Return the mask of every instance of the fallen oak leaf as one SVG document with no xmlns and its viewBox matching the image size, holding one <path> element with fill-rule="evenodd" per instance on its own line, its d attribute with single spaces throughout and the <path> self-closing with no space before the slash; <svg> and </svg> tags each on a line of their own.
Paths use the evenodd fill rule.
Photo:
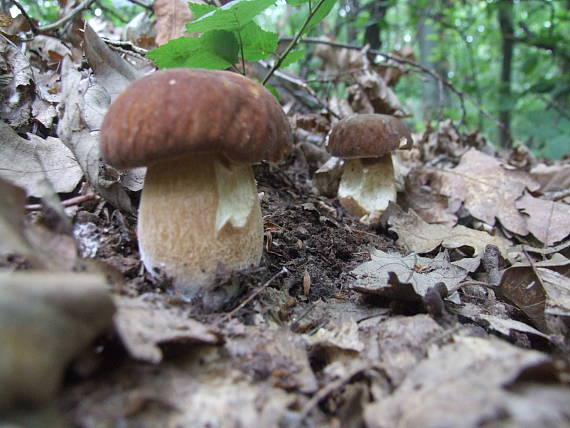
<svg viewBox="0 0 570 428">
<path fill-rule="evenodd" d="M 539 240 L 547 246 L 551 246 L 567 237 L 570 233 L 570 206 L 562 202 L 557 202 L 536 198 L 527 193 L 516 202 L 516 207 L 525 214 L 528 230 Z"/>
<path fill-rule="evenodd" d="M 350 273 L 356 278 L 351 285 L 353 289 L 361 293 L 379 295 L 389 299 L 416 302 L 421 302 L 430 288 L 434 287 L 442 281 L 448 289 L 450 298 L 459 287 L 461 282 L 468 276 L 469 270 L 457 265 L 457 262 L 448 262 L 444 253 L 440 253 L 435 259 L 422 257 L 412 253 L 404 257 L 399 254 L 391 254 L 376 250 L 371 253 L 371 260 L 362 264 Z"/>
<path fill-rule="evenodd" d="M 403 245 L 410 251 L 418 253 L 427 253 L 432 251 L 441 245 L 445 248 L 454 249 L 467 246 L 472 248 L 475 256 L 481 255 L 484 252 L 486 245 L 495 245 L 505 258 L 507 255 L 507 248 L 508 244 L 506 240 L 496 236 L 492 236 L 483 231 L 479 231 L 460 225 L 452 227 L 441 224 L 428 224 L 414 211 L 410 209 L 407 213 L 400 209 L 392 207 L 391 215 L 388 221 L 391 230 L 398 234 L 398 243 Z"/>
<path fill-rule="evenodd" d="M 216 345 L 223 343 L 223 338 L 217 329 L 189 318 L 185 313 L 175 308 L 166 308 L 142 298 L 130 298 L 115 296 L 114 300 L 117 307 L 117 313 L 115 317 L 115 326 L 121 339 L 131 356 L 136 359 L 156 364 L 160 362 L 163 356 L 159 345 L 167 343 L 202 343 Z"/>
<path fill-rule="evenodd" d="M 525 219 L 516 206 L 516 201 L 526 189 L 533 191 L 539 189 L 539 184 L 525 171 L 513 169 L 494 157 L 485 154 L 472 148 L 462 156 L 458 166 L 450 170 L 438 170 L 434 172 L 432 185 L 436 190 L 452 199 L 461 200 L 472 216 L 492 226 L 499 220 L 504 227 L 510 231 L 523 236 L 529 234 Z"/>
</svg>

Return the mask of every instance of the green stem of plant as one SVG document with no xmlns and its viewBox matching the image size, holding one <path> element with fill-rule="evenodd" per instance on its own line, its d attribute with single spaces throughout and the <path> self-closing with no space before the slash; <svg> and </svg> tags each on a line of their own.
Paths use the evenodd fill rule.
<svg viewBox="0 0 570 428">
<path fill-rule="evenodd" d="M 287 56 L 293 49 L 298 43 L 306 28 L 313 17 L 318 11 L 322 5 L 327 0 L 320 0 L 316 5 L 310 12 L 303 24 L 301 28 L 294 38 L 287 47 L 282 55 L 280 55 L 275 63 L 263 80 L 261 84 L 265 85 L 274 73 L 281 65 Z"/>
</svg>

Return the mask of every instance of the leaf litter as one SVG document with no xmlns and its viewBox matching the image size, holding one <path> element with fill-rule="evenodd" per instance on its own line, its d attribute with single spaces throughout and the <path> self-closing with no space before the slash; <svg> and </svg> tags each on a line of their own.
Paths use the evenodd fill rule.
<svg viewBox="0 0 570 428">
<path fill-rule="evenodd" d="M 51 39 L 38 39 L 39 63 L 48 74 L 27 73 L 30 52 L 2 44 L 0 67 L 6 72 L 16 71 L 2 94 L 10 99 L 1 114 L 12 141 L 21 141 L 26 133 L 36 146 L 36 158 L 0 151 L 0 161 L 15 171 L 30 171 L 30 163 L 71 165 L 75 175 L 43 176 L 38 181 L 54 182 L 51 191 L 27 174 L 15 185 L 0 180 L 3 197 L 1 204 L 0 302 L 10 302 L 3 314 L 20 314 L 0 319 L 0 338 L 11 345 L 0 348 L 0 389 L 7 422 L 22 423 L 21 407 L 32 403 L 37 412 L 50 405 L 69 426 L 94 427 L 118 425 L 219 427 L 250 426 L 474 426 L 492 424 L 564 426 L 569 419 L 568 353 L 569 295 L 567 200 L 554 195 L 566 187 L 567 160 L 554 167 L 535 165 L 529 174 L 524 153 L 502 159 L 479 133 L 462 133 L 447 120 L 417 136 L 413 150 L 397 156 L 402 173 L 397 204 L 374 229 L 347 215 L 335 197 L 337 179 L 316 170 L 325 164 L 324 136 L 334 119 L 324 114 L 296 112 L 298 123 L 321 123 L 320 128 L 295 128 L 298 141 L 294 155 L 279 167 L 264 163 L 254 166 L 264 214 L 264 257 L 259 268 L 231 273 L 220 267 L 217 284 L 200 299 L 188 301 L 174 292 L 168 277 L 151 277 L 142 269 L 136 243 L 136 211 L 144 170 L 119 172 L 99 162 L 97 131 L 110 100 L 135 77 L 153 68 L 137 55 L 118 55 L 87 25 L 80 44 L 62 45 Z M 349 100 L 331 100 L 330 108 L 341 113 L 390 111 L 405 115 L 385 72 L 370 65 L 361 52 L 350 57 L 363 70 L 348 80 Z M 170 39 L 164 24 L 180 17 L 175 12 L 181 3 L 164 0 L 156 42 L 161 45 Z M 46 378 L 35 359 L 45 354 L 50 378 L 32 397 L 21 393 Z M 13 376 L 28 369 L 9 358 L 21 348 L 35 356 L 25 376 Z M 90 191 L 99 195 L 64 209 L 54 197 L 85 196 Z M 341 59 L 330 56 L 329 71 L 338 70 Z M 27 191 L 29 202 L 40 202 L 41 210 L 25 209 Z M 83 49 L 88 66 L 80 66 L 75 55 Z M 31 121 L 42 125 L 37 129 L 25 125 Z M 22 296 L 13 304 L 14 292 Z M 177 35 L 185 28 L 178 22 Z"/>
</svg>

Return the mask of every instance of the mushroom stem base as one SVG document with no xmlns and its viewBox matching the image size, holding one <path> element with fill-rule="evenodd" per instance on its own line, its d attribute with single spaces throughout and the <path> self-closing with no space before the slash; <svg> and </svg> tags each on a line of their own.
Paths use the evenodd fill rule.
<svg viewBox="0 0 570 428">
<path fill-rule="evenodd" d="M 395 201 L 397 194 L 393 163 L 391 153 L 379 158 L 349 159 L 345 161 L 344 169 L 338 191 L 338 197 L 341 204 L 349 213 L 360 218 L 361 223 L 371 225 L 377 224 L 381 215 L 386 209 L 391 201 Z"/>
<path fill-rule="evenodd" d="M 139 247 L 143 263 L 151 273 L 156 274 L 160 271 L 173 279 L 175 287 L 184 294 L 191 296 L 213 284 L 217 274 L 259 264 L 262 255 L 263 237 L 261 210 L 253 172 L 250 165 L 232 164 L 215 155 L 194 155 L 172 161 L 158 163 L 148 168 L 139 210 L 138 233 Z"/>
</svg>

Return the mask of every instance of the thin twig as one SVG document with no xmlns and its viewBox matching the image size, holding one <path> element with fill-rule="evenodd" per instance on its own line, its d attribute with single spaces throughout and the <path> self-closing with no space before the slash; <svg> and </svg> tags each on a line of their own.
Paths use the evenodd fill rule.
<svg viewBox="0 0 570 428">
<path fill-rule="evenodd" d="M 280 71 L 276 70 L 274 73 L 276 77 L 278 77 L 299 87 L 306 91 L 318 104 L 330 114 L 334 116 L 335 118 L 340 119 L 340 116 L 329 108 L 327 104 L 320 99 L 315 91 L 304 80 L 290 75 Z M 266 68 L 270 68 L 270 66 L 265 60 L 260 60 L 259 63 Z"/>
<path fill-rule="evenodd" d="M 317 4 L 314 9 L 310 10 L 310 12 L 299 31 L 291 41 L 283 53 L 279 57 L 263 80 L 262 83 L 264 86 L 270 78 L 281 65 L 286 57 L 291 51 L 298 43 L 300 39 L 307 27 L 312 18 L 313 18 L 323 4 L 324 4 L 325 0 L 320 0 Z M 309 7 L 311 7 L 311 3 L 309 1 Z"/>
<path fill-rule="evenodd" d="M 46 32 L 54 30 L 65 24 L 74 18 L 78 14 L 84 10 L 89 8 L 96 0 L 85 0 L 67 14 L 67 15 L 55 22 L 38 28 L 38 32 Z"/>
<path fill-rule="evenodd" d="M 120 48 L 126 51 L 133 51 L 131 52 L 123 52 L 126 53 L 133 54 L 137 54 L 143 56 L 143 57 L 147 54 L 148 50 L 137 46 L 128 41 L 122 41 L 112 40 L 105 37 L 100 37 L 104 42 L 111 47 Z"/>
<path fill-rule="evenodd" d="M 229 320 L 231 318 L 244 307 L 248 304 L 257 296 L 271 284 L 274 280 L 280 276 L 289 272 L 284 266 L 281 270 L 274 275 L 261 286 L 257 289 L 241 303 L 235 308 L 230 312 L 223 317 L 220 322 L 224 322 Z"/>
<path fill-rule="evenodd" d="M 33 21 L 29 16 L 24 8 L 15 0 L 11 0 L 11 3 L 18 8 L 20 12 L 24 17 L 28 23 L 33 34 L 37 34 L 38 33 L 38 29 L 34 22 Z"/>
<path fill-rule="evenodd" d="M 89 200 L 98 199 L 98 196 L 94 193 L 90 192 L 90 193 L 67 199 L 61 202 L 62 206 L 67 207 L 78 205 Z M 24 207 L 28 211 L 37 211 L 43 208 L 43 204 L 29 204 Z"/>
</svg>

